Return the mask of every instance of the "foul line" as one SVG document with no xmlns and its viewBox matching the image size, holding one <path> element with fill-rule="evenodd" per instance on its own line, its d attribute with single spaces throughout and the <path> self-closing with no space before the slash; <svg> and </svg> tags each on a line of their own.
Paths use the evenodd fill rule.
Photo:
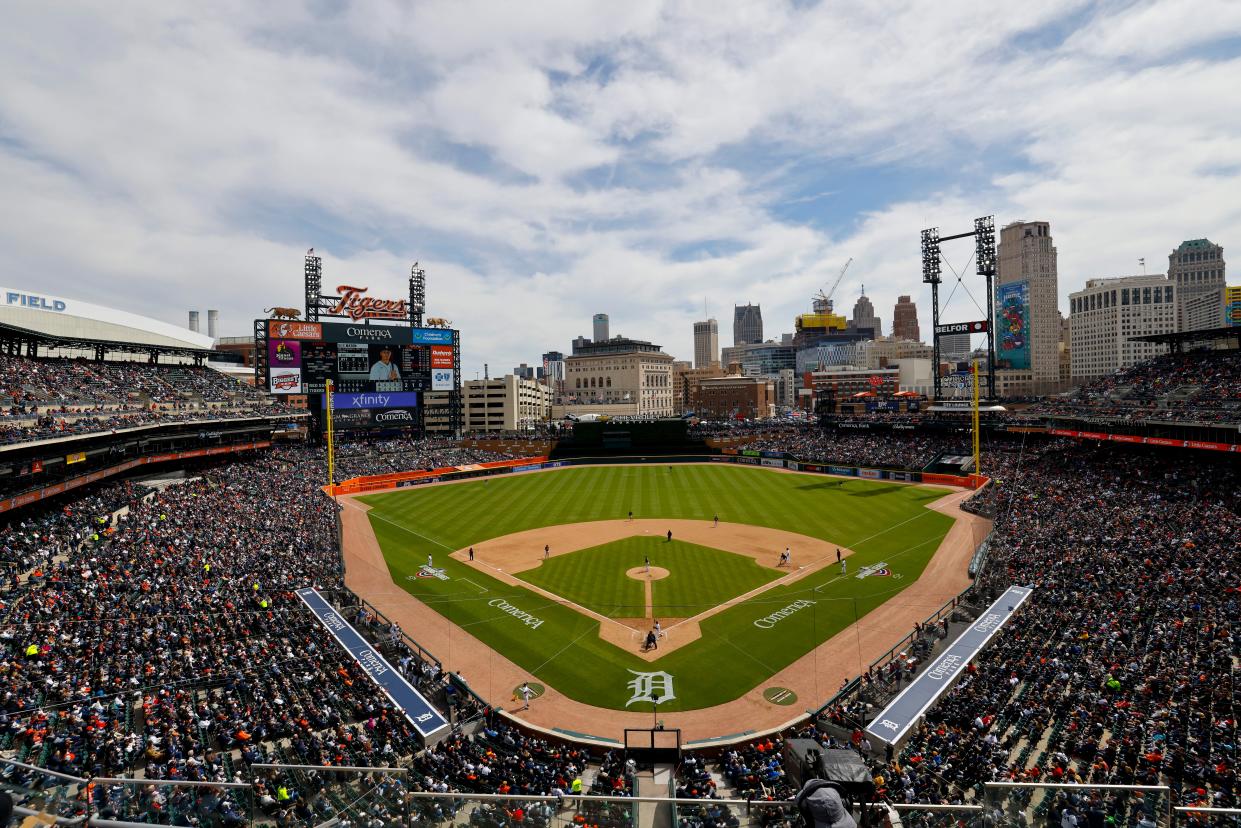
<svg viewBox="0 0 1241 828">
<path fill-rule="evenodd" d="M 531 671 L 531 675 L 536 675 L 539 670 L 556 659 L 561 654 L 573 646 L 583 637 L 595 631 L 592 627 L 588 626 L 587 630 L 566 645 L 547 659 L 547 660 Z"/>
</svg>

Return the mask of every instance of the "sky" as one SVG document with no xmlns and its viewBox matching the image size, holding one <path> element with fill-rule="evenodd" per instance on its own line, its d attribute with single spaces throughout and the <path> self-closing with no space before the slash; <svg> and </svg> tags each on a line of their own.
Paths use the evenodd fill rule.
<svg viewBox="0 0 1241 828">
<path fill-rule="evenodd" d="M 462 332 L 463 377 L 503 373 L 590 334 L 592 313 L 609 313 L 612 333 L 658 342 L 677 358 L 692 359 L 692 324 L 707 312 L 720 321 L 721 344 L 731 344 L 734 303 L 761 303 L 767 337 L 779 337 L 853 258 L 834 298 L 849 311 L 864 286 L 888 332 L 897 296 L 912 295 L 927 339 L 931 299 L 921 283 L 919 233 L 928 226 L 961 233 L 979 216 L 1049 222 L 1058 251 L 1061 304 L 1089 278 L 1166 270 L 1168 253 L 1183 239 L 1206 237 L 1226 248 L 1241 241 L 1241 4 L 1235 0 L 838 2 L 597 0 L 370 2 L 16 2 L 0 33 L 0 284 L 121 308 L 185 326 L 187 309 L 220 309 L 223 335 L 246 335 L 267 306 L 301 304 L 302 256 L 312 246 L 323 257 L 324 283 L 368 286 L 372 296 L 400 298 L 414 260 L 427 270 L 427 315 L 449 318 Z M 957 273 L 973 273 L 969 241 L 944 246 L 946 297 Z M 959 289 L 944 309 L 944 322 L 980 318 L 971 296 Z M 967 275 L 964 284 L 979 298 L 982 280 Z"/>
</svg>

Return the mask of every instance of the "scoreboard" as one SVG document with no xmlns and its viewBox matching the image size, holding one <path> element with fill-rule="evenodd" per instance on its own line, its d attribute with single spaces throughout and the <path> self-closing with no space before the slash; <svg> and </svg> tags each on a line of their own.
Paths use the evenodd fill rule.
<svg viewBox="0 0 1241 828">
<path fill-rule="evenodd" d="M 261 386 L 276 395 L 307 394 L 312 400 L 321 401 L 329 379 L 333 382 L 337 399 L 350 395 L 365 402 L 341 417 L 340 427 L 372 428 L 399 427 L 422 420 L 413 414 L 419 410 L 422 394 L 429 391 L 455 391 L 457 387 L 456 367 L 459 344 L 456 331 L 443 328 L 419 328 L 397 325 L 259 320 L 267 339 L 261 346 L 267 358 L 258 378 Z"/>
<path fill-rule="evenodd" d="M 455 388 L 455 331 L 441 328 L 416 328 L 399 326 L 267 320 L 267 390 L 274 394 L 322 394 L 330 378 L 342 393 L 450 391 Z"/>
</svg>

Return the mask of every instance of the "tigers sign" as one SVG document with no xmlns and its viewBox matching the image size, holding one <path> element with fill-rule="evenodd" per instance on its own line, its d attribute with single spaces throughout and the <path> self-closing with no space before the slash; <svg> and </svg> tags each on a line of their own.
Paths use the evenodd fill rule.
<svg viewBox="0 0 1241 828">
<path fill-rule="evenodd" d="M 373 298 L 365 295 L 370 290 L 366 287 L 359 287 L 347 285 L 341 285 L 336 288 L 338 297 L 322 297 L 330 303 L 334 303 L 325 311 L 326 315 L 350 318 L 355 321 L 366 319 L 406 319 L 408 315 L 408 301 L 404 299 L 397 300 Z"/>
</svg>

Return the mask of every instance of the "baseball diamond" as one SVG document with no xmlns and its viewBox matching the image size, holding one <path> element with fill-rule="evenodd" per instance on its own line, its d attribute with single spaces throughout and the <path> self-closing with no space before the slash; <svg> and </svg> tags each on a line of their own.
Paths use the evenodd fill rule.
<svg viewBox="0 0 1241 828">
<path fill-rule="evenodd" d="M 819 475 L 719 464 L 573 467 L 359 497 L 346 510 L 347 548 L 377 541 L 388 578 L 370 570 L 364 595 L 389 612 L 402 605 L 410 614 L 410 631 L 484 692 L 502 664 L 504 688 L 529 677 L 547 686 L 547 694 L 522 717 L 559 727 L 557 708 L 576 705 L 620 711 L 652 711 L 654 702 L 633 691 L 634 676 L 660 675 L 659 714 L 703 710 L 754 698 L 765 708 L 781 709 L 761 693 L 776 675 L 810 706 L 831 694 L 836 673 L 856 672 L 878 653 L 843 650 L 827 664 L 815 652 L 858 622 L 878 607 L 923 617 L 961 588 L 965 559 L 958 553 L 954 583 L 933 593 L 908 594 L 954 525 L 954 517 L 934 505 L 950 496 L 944 488 L 852 479 L 840 485 Z M 904 577 L 860 579 L 839 573 L 837 551 L 861 568 L 881 566 Z M 906 633 L 904 621 L 886 629 L 889 647 Z M 430 556 L 443 578 L 418 577 Z M 384 581 L 397 585 L 416 601 L 400 598 Z M 780 554 L 788 547 L 792 561 L 782 567 Z M 367 508 L 369 527 L 356 519 Z M 653 647 L 647 639 L 659 621 Z"/>
</svg>

